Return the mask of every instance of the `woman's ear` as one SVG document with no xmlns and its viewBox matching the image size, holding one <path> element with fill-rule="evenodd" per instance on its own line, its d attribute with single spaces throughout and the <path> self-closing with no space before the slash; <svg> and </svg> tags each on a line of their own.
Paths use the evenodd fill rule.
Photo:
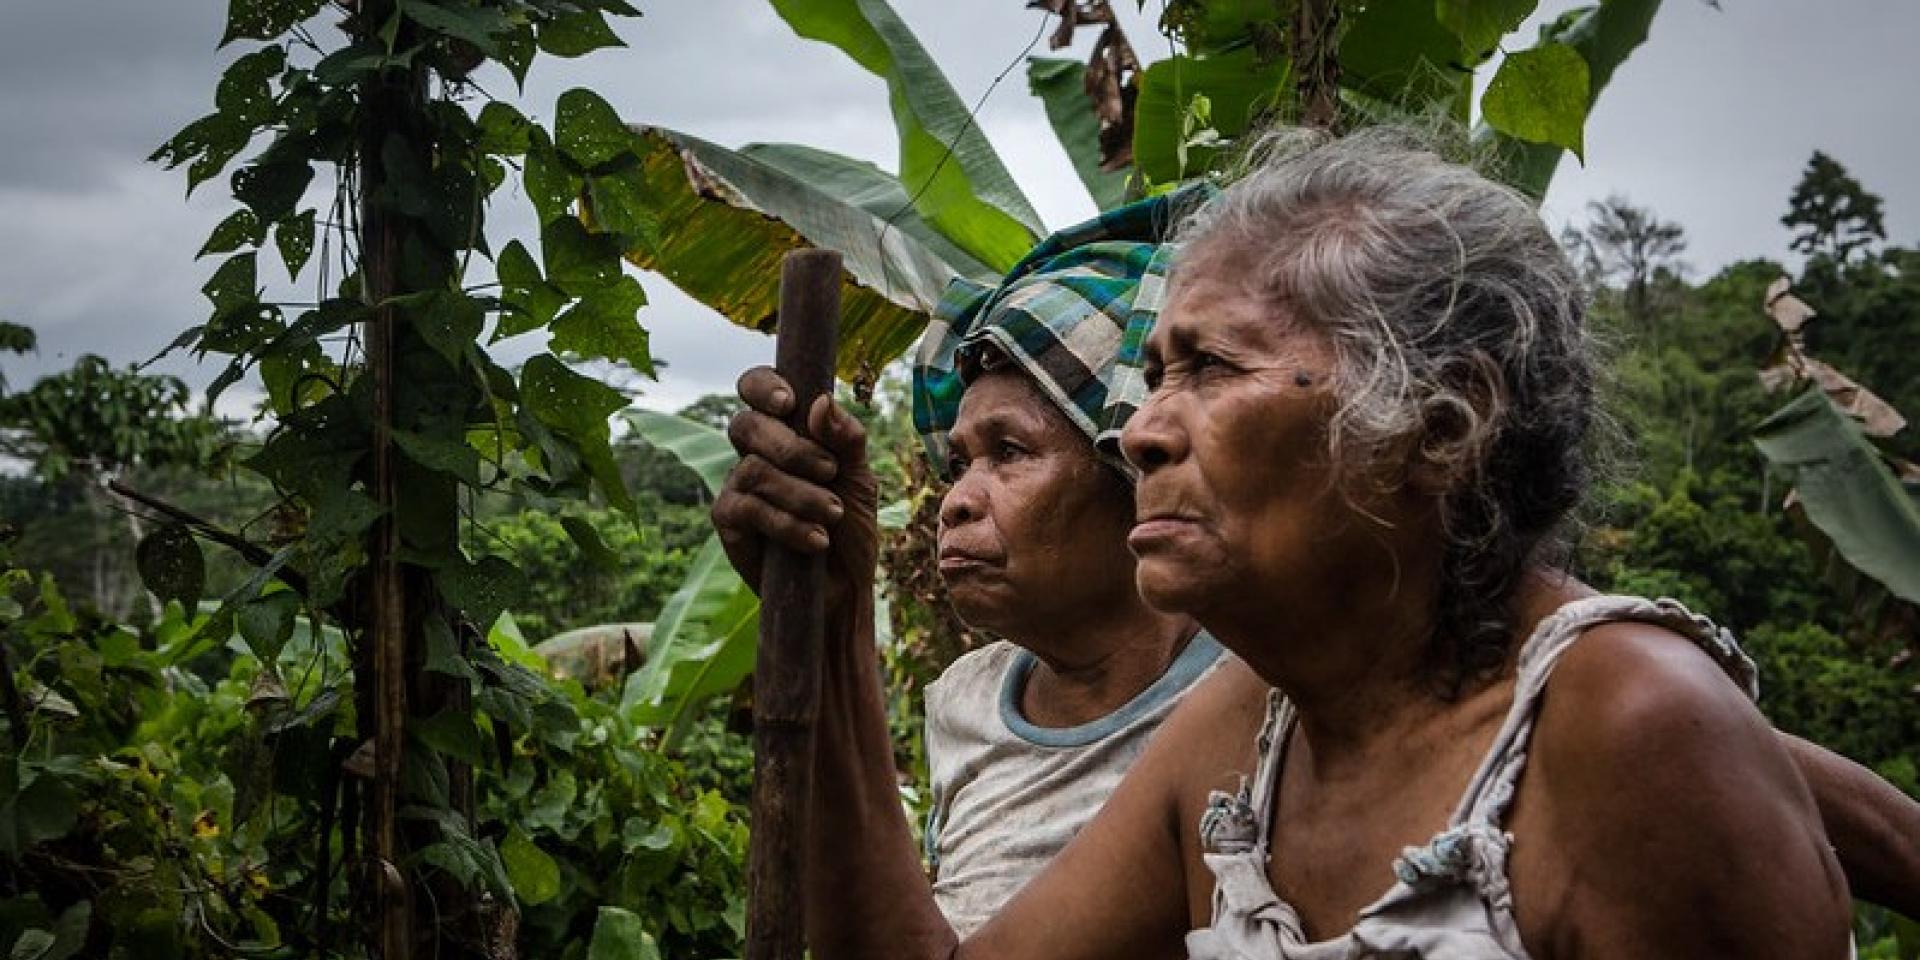
<svg viewBox="0 0 1920 960">
<path fill-rule="evenodd" d="M 1457 376 L 1443 376 L 1445 387 L 1428 397 L 1422 408 L 1421 434 L 1412 447 L 1408 465 L 1408 483 L 1415 491 L 1437 497 L 1446 496 L 1482 472 L 1498 433 L 1505 404 L 1504 380 L 1496 363 L 1484 353 L 1475 352 L 1471 360 L 1462 364 Z"/>
</svg>

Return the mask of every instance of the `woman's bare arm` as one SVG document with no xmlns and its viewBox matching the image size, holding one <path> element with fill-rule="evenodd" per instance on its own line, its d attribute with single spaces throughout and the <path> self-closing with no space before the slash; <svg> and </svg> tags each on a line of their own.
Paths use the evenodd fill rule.
<svg viewBox="0 0 1920 960">
<path fill-rule="evenodd" d="M 1855 895 L 1920 920 L 1920 804 L 1862 765 L 1802 739 L 1782 733 L 1781 738 L 1811 789 L 1827 834 Z"/>
<path fill-rule="evenodd" d="M 781 421 L 791 407 L 780 378 L 762 367 L 743 376 L 739 390 L 750 409 L 734 419 L 728 431 L 742 458 L 713 507 L 714 520 L 733 565 L 752 581 L 767 540 L 829 557 L 828 622 L 807 825 L 806 924 L 812 956 L 820 960 L 951 960 L 954 956 L 1030 960 L 1177 955 L 1186 912 L 1179 846 L 1165 798 L 1171 795 L 1167 760 L 1152 760 L 1153 747 L 1136 767 L 1163 771 L 1152 783 L 1123 787 L 1069 850 L 977 938 L 963 948 L 934 901 L 899 800 L 874 641 L 872 592 L 876 536 L 872 479 L 865 466 L 865 437 L 857 421 L 825 400 L 808 413 L 810 440 Z"/>
<path fill-rule="evenodd" d="M 1567 652 L 1548 688 L 1514 818 L 1514 903 L 1530 950 L 1544 960 L 1629 957 L 1659 959 L 1717 956 L 1787 960 L 1838 960 L 1846 955 L 1851 922 L 1847 888 L 1805 786 L 1769 725 L 1698 648 L 1659 628 L 1638 624 L 1613 624 L 1593 629 Z"/>
</svg>

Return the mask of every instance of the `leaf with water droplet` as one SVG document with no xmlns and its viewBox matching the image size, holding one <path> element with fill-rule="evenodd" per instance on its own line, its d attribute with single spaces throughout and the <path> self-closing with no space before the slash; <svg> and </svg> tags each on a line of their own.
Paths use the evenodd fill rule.
<svg viewBox="0 0 1920 960">
<path fill-rule="evenodd" d="M 142 539 L 136 549 L 136 565 L 147 588 L 163 601 L 178 600 L 189 610 L 200 601 L 205 582 L 205 561 L 197 540 L 183 524 L 169 523 L 157 529 Z"/>
</svg>

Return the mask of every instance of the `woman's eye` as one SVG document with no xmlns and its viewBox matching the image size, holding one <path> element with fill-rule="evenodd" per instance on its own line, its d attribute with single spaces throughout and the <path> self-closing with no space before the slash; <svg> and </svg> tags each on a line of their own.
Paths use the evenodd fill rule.
<svg viewBox="0 0 1920 960">
<path fill-rule="evenodd" d="M 1216 355 L 1209 353 L 1202 352 L 1194 354 L 1189 364 L 1196 375 L 1218 372 L 1225 369 L 1226 362 Z"/>
<path fill-rule="evenodd" d="M 958 455 L 952 455 L 947 458 L 947 470 L 949 478 L 957 480 L 967 469 L 967 459 Z"/>
<path fill-rule="evenodd" d="M 1026 453 L 1026 449 L 1016 443 L 1009 441 L 1003 441 L 996 446 L 996 453 L 1001 462 L 1016 459 Z"/>
<path fill-rule="evenodd" d="M 1149 391 L 1158 391 L 1163 378 L 1164 373 L 1162 365 L 1155 364 L 1146 367 L 1143 372 L 1143 382 Z"/>
</svg>

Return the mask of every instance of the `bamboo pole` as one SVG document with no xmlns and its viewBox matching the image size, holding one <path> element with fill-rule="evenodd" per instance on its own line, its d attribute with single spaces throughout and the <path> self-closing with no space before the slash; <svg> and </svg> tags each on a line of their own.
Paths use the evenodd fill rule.
<svg viewBox="0 0 1920 960">
<path fill-rule="evenodd" d="M 413 956 L 412 893 L 402 869 L 403 850 L 398 815 L 404 753 L 407 706 L 406 662 L 408 593 L 399 561 L 398 492 L 392 433 L 398 383 L 395 354 L 400 312 L 390 299 L 399 292 L 399 267 L 405 224 L 381 197 L 387 178 L 382 158 L 390 137 L 410 132 L 409 121 L 424 114 L 424 82 L 417 69 L 401 75 L 381 71 L 362 86 L 362 109 L 357 123 L 362 295 L 375 312 L 362 326 L 367 372 L 372 381 L 373 448 L 370 492 L 383 511 L 370 532 L 368 547 L 371 572 L 368 675 L 356 675 L 356 681 L 369 681 L 375 749 L 375 764 L 368 815 L 377 956 L 384 960 L 406 960 Z M 393 0 L 369 0 L 360 12 L 361 34 L 368 35 L 393 15 Z"/>
<path fill-rule="evenodd" d="M 803 883 L 805 839 L 815 720 L 818 710 L 821 650 L 824 640 L 826 571 L 824 559 L 769 545 L 762 569 L 760 629 L 754 683 L 754 779 L 751 802 L 746 960 L 801 960 L 805 950 Z M 830 251 L 810 249 L 790 252 L 783 261 L 776 367 L 793 391 L 796 406 L 792 422 L 804 432 L 807 412 L 818 396 L 831 391 L 840 303 L 841 257 Z"/>
</svg>

